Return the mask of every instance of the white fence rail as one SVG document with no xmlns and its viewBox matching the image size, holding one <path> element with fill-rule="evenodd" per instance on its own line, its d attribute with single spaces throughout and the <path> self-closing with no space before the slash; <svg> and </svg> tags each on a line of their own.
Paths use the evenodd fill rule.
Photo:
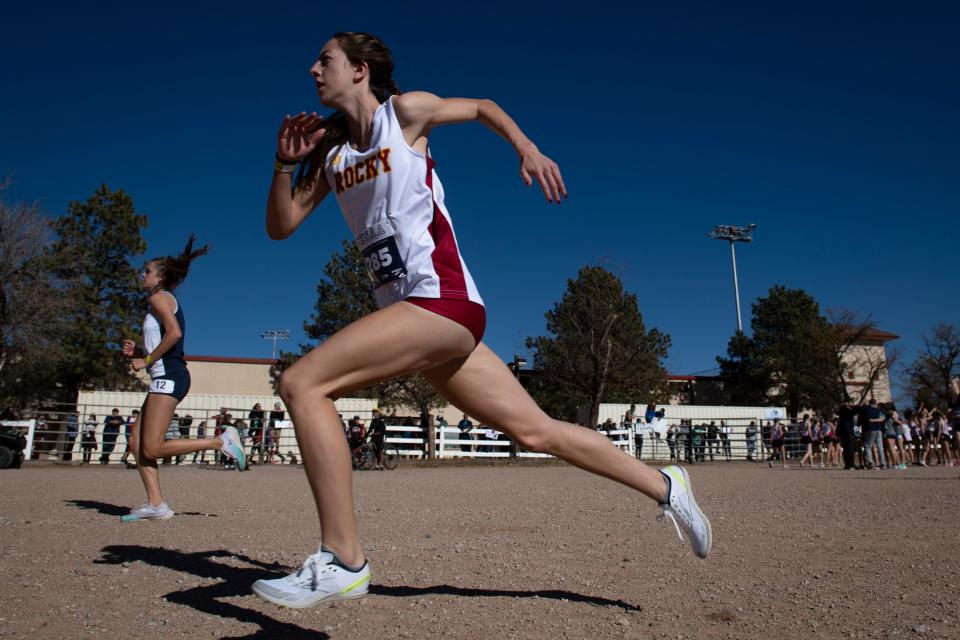
<svg viewBox="0 0 960 640">
<path fill-rule="evenodd" d="M 758 459 L 767 452 L 758 430 L 769 414 L 770 408 L 709 407 L 716 412 L 713 417 L 702 407 L 668 406 L 664 422 L 674 427 L 671 438 L 667 438 L 664 428 L 658 434 L 642 421 L 628 427 L 616 427 L 606 434 L 613 445 L 636 457 L 646 460 L 690 459 L 697 461 Z M 127 450 L 127 435 L 122 427 L 119 433 L 104 434 L 104 418 L 116 406 L 124 418 L 140 407 L 142 395 L 110 396 L 108 404 L 78 403 L 74 413 L 52 411 L 18 425 L 28 433 L 27 459 L 55 461 L 85 461 L 112 464 L 133 460 Z M 220 410 L 224 408 L 240 431 L 252 460 L 257 463 L 290 463 L 301 459 L 291 422 L 269 420 L 274 398 L 244 398 L 245 407 L 213 406 L 207 399 L 199 406 L 181 405 L 178 410 L 179 419 L 190 417 L 189 424 L 171 422 L 167 438 L 212 437 Z M 435 424 L 434 457 L 439 459 L 468 458 L 477 459 L 520 458 L 548 458 L 547 454 L 515 450 L 511 441 L 501 433 L 481 425 L 463 433 L 457 426 Z M 386 444 L 396 448 L 404 459 L 428 458 L 429 439 L 416 418 L 407 418 L 404 424 L 387 424 Z M 346 421 L 355 415 L 368 425 L 376 402 L 364 399 L 342 399 L 336 405 Z M 220 460 L 214 451 L 191 455 L 167 462 L 216 464 Z M 96 421 L 95 442 L 84 452 L 82 433 L 84 423 L 92 413 Z M 711 421 L 727 426 L 725 437 L 711 437 L 696 428 Z M 253 403 L 260 403 L 263 409 L 258 429 L 250 415 Z M 619 405 L 603 405 L 604 414 L 613 419 L 625 408 Z M 748 442 L 744 432 L 751 421 L 758 427 L 756 438 Z M 402 419 L 387 417 L 388 423 Z"/>
</svg>

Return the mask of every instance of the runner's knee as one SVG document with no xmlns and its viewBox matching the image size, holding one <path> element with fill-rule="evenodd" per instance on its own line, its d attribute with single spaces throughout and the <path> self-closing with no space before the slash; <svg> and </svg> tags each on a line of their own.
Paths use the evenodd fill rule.
<svg viewBox="0 0 960 640">
<path fill-rule="evenodd" d="M 287 407 L 300 403 L 306 398 L 325 398 L 332 402 L 339 397 L 333 384 L 329 382 L 302 375 L 297 370 L 289 369 L 282 374 L 278 384 L 278 393 Z"/>
<path fill-rule="evenodd" d="M 162 453 L 160 451 L 160 443 L 144 442 L 142 449 L 142 454 L 145 459 L 150 460 L 156 460 L 162 457 Z"/>
<path fill-rule="evenodd" d="M 516 433 L 515 438 L 518 445 L 522 448 L 527 451 L 538 453 L 549 453 L 553 450 L 554 437 L 556 428 L 555 421 L 548 418 L 536 422 L 532 426 L 528 425 L 523 430 Z"/>
<path fill-rule="evenodd" d="M 281 376 L 278 386 L 278 392 L 284 403 L 288 406 L 295 403 L 300 400 L 309 393 L 313 393 L 321 390 L 319 385 L 312 381 L 308 381 L 305 376 L 301 375 L 295 369 L 291 369 L 284 372 Z"/>
</svg>

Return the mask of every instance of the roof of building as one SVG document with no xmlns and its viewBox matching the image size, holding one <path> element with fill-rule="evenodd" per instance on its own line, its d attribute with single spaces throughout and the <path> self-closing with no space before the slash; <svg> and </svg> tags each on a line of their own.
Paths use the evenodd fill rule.
<svg viewBox="0 0 960 640">
<path fill-rule="evenodd" d="M 847 331 L 859 333 L 862 340 L 887 342 L 899 339 L 900 335 L 874 328 L 869 328 L 861 330 L 854 327 L 846 327 Z M 842 324 L 840 328 L 844 328 Z"/>
<path fill-rule="evenodd" d="M 218 363 L 241 364 L 249 364 L 272 365 L 279 364 L 281 360 L 264 358 L 246 358 L 200 355 L 185 355 L 184 359 L 189 362 L 205 362 Z"/>
</svg>

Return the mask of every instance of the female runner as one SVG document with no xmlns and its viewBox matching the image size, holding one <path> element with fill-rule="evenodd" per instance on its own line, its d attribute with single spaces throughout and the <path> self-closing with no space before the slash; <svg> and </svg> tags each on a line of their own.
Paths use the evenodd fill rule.
<svg viewBox="0 0 960 640">
<path fill-rule="evenodd" d="M 805 452 L 800 461 L 800 468 L 803 469 L 805 462 L 809 462 L 812 467 L 813 463 L 813 446 L 817 439 L 814 436 L 814 425 L 815 419 L 804 413 L 801 426 L 801 443 L 805 448 Z"/>
<path fill-rule="evenodd" d="M 383 380 L 419 371 L 449 401 L 480 422 L 500 429 L 526 450 L 544 452 L 638 490 L 660 504 L 665 514 L 685 529 L 696 555 L 706 557 L 712 545 L 710 524 L 695 503 L 686 471 L 673 465 L 658 472 L 620 450 L 595 431 L 550 419 L 534 402 L 505 365 L 481 340 L 486 322 L 483 303 L 461 256 L 428 146 L 428 135 L 439 126 L 478 120 L 513 146 L 519 156 L 521 176 L 528 186 L 536 179 L 549 202 L 559 202 L 567 193 L 557 165 L 541 153 L 502 109 L 489 100 L 445 99 L 423 92 L 400 93 L 392 79 L 393 62 L 388 49 L 379 39 L 365 33 L 338 33 L 324 46 L 311 70 L 321 104 L 338 111 L 326 121 L 314 113 L 286 117 L 280 126 L 275 170 L 267 202 L 266 229 L 273 240 L 289 237 L 330 192 L 334 194 L 365 261 L 380 309 L 339 331 L 284 372 L 278 387 L 292 418 L 320 521 L 322 546 L 297 571 L 281 579 L 256 581 L 252 590 L 263 598 L 286 607 L 306 607 L 321 601 L 365 596 L 371 573 L 358 537 L 352 494 L 350 456 L 333 400 Z M 298 163 L 302 165 L 295 184 L 292 177 Z"/>
<path fill-rule="evenodd" d="M 148 395 L 132 428 L 131 446 L 147 495 L 147 503 L 133 510 L 134 519 L 169 519 L 175 514 L 164 499 L 160 489 L 157 460 L 203 450 L 219 450 L 236 461 L 239 471 L 245 468 L 245 457 L 238 433 L 230 426 L 218 438 L 164 440 L 177 406 L 187 394 L 191 383 L 183 351 L 185 324 L 183 311 L 172 292 L 185 279 L 192 261 L 208 251 L 208 245 L 196 250 L 192 249 L 195 238 L 191 236 L 181 255 L 153 259 L 146 264 L 142 276 L 142 288 L 149 293 L 149 309 L 143 323 L 144 348 L 138 348 L 131 339 L 123 342 L 123 355 L 132 359 L 133 370 L 148 368 L 151 380 Z"/>
</svg>

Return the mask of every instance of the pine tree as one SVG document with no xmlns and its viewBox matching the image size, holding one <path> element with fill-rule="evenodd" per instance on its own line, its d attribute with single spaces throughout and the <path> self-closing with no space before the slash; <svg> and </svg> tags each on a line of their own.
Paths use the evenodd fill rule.
<svg viewBox="0 0 960 640">
<path fill-rule="evenodd" d="M 140 231 L 147 226 L 147 216 L 136 212 L 131 198 L 121 190 L 113 191 L 104 184 L 85 202 L 70 202 L 66 215 L 52 222 L 52 227 L 58 236 L 50 251 L 54 273 L 60 278 L 72 283 L 63 294 L 63 312 L 69 321 L 61 342 L 64 362 L 57 376 L 65 400 L 74 399 L 79 388 L 130 389 L 139 387 L 137 379 L 131 375 L 128 361 L 120 356 L 121 340 L 138 337 L 145 303 L 139 288 L 138 269 L 132 265 L 133 258 L 144 253 L 147 247 Z"/>
<path fill-rule="evenodd" d="M 576 421 L 579 406 L 586 408 L 587 426 L 595 426 L 599 413 L 599 405 L 603 402 L 656 402 L 666 394 L 666 373 L 660 362 L 667 356 L 671 338 L 656 329 L 646 329 L 635 295 L 626 293 L 619 278 L 597 265 L 581 268 L 576 279 L 568 280 L 567 290 L 552 310 L 546 312 L 547 330 L 551 336 L 527 337 L 526 346 L 535 350 L 534 363 L 540 375 L 533 378 L 529 390 L 548 413 L 559 418 Z"/>
</svg>

